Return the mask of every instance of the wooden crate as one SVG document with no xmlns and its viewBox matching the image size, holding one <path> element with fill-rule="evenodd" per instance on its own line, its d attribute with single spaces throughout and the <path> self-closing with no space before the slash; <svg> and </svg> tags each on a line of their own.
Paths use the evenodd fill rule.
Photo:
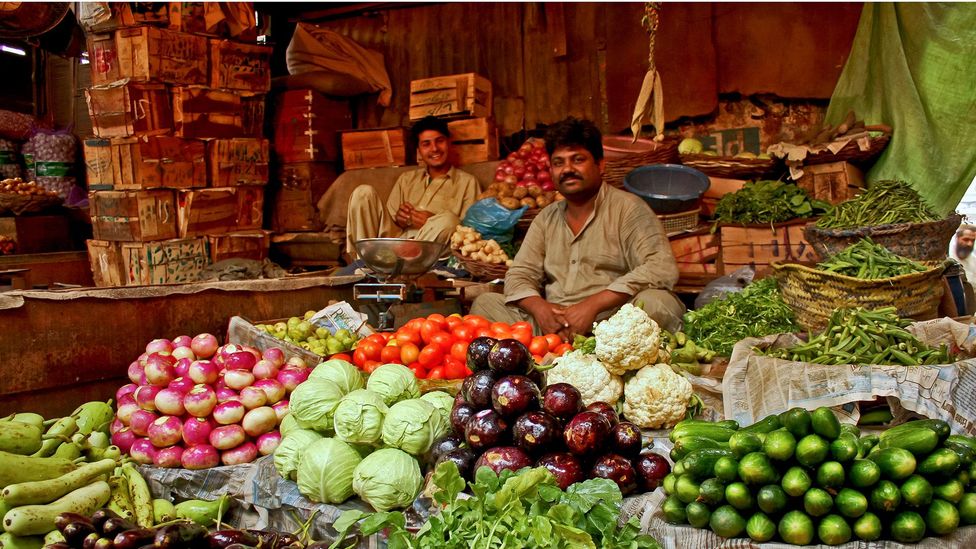
<svg viewBox="0 0 976 549">
<path fill-rule="evenodd" d="M 110 84 L 92 87 L 84 90 L 95 136 L 105 138 L 156 135 L 167 133 L 173 128 L 173 115 L 168 92 L 164 84 L 136 82 L 122 80 Z"/>
<path fill-rule="evenodd" d="M 719 256 L 720 242 L 719 234 L 711 232 L 710 225 L 693 231 L 680 234 L 669 238 L 672 251 L 676 261 L 679 265 L 679 271 L 681 264 L 701 264 L 715 261 Z"/>
<path fill-rule="evenodd" d="M 269 142 L 265 139 L 241 138 L 212 140 L 207 143 L 207 162 L 210 187 L 225 187 L 247 185 L 264 185 L 268 183 L 269 177 Z"/>
<path fill-rule="evenodd" d="M 723 224 L 720 228 L 720 259 L 726 274 L 744 266 L 751 266 L 759 272 L 768 272 L 770 264 L 775 261 L 816 261 L 814 248 L 804 239 L 803 228 L 812 220 L 797 220 L 791 222 L 768 225 L 736 226 Z"/>
<path fill-rule="evenodd" d="M 87 240 L 88 255 L 95 285 L 99 287 L 107 287 L 124 286 L 127 282 L 127 276 L 124 269 L 119 242 L 99 240 Z"/>
<path fill-rule="evenodd" d="M 474 73 L 460 74 L 415 80 L 411 81 L 410 92 L 409 120 L 414 121 L 429 116 L 459 116 L 488 117 L 492 116 L 492 86 L 488 79 Z"/>
<path fill-rule="evenodd" d="M 209 249 L 211 263 L 216 263 L 227 259 L 236 258 L 250 259 L 260 261 L 267 258 L 270 244 L 270 231 L 256 230 L 254 231 L 235 232 L 222 235 L 208 236 Z"/>
<path fill-rule="evenodd" d="M 265 137 L 266 97 L 264 94 L 260 94 L 247 92 L 240 92 L 242 111 L 242 115 L 243 137 L 261 138 Z"/>
<path fill-rule="evenodd" d="M 865 182 L 863 172 L 856 166 L 850 163 L 841 161 L 832 163 L 802 166 L 803 174 L 796 182 L 797 186 L 807 191 L 813 198 L 825 201 L 835 205 L 850 199 L 864 191 Z"/>
<path fill-rule="evenodd" d="M 111 83 L 121 79 L 121 75 L 116 42 L 113 33 L 105 33 L 101 34 L 88 34 L 87 39 L 88 58 L 91 77 L 91 85 L 97 86 Z"/>
<path fill-rule="evenodd" d="M 492 118 L 474 118 L 454 121 L 448 123 L 448 128 L 451 134 L 452 144 L 452 163 L 457 166 L 478 162 L 497 160 L 499 156 L 498 130 Z"/>
<path fill-rule="evenodd" d="M 240 94 L 234 92 L 197 87 L 174 86 L 172 90 L 173 100 L 172 110 L 174 122 L 174 132 L 177 136 L 189 138 L 224 138 L 245 137 L 243 122 L 243 108 Z"/>
<path fill-rule="evenodd" d="M 224 37 L 231 37 L 244 41 L 254 42 L 257 37 L 256 20 L 254 14 L 254 2 L 169 2 L 169 28 L 193 33 Z"/>
<path fill-rule="evenodd" d="M 279 233 L 289 232 L 318 231 L 324 227 L 317 208 L 317 203 L 338 176 L 335 164 L 325 162 L 308 163 L 291 163 L 279 165 L 277 176 L 277 183 L 274 188 L 272 199 L 272 229 Z"/>
<path fill-rule="evenodd" d="M 157 242 L 139 243 L 120 243 L 120 250 L 127 286 L 140 285 L 175 284 L 189 283 L 198 281 L 201 273 L 210 263 L 207 238 L 198 238 L 175 239 Z"/>
<path fill-rule="evenodd" d="M 407 128 L 395 127 L 391 128 L 361 130 L 341 131 L 342 156 L 345 169 L 400 166 L 409 165 L 415 162 L 415 148 L 411 146 Z"/>
<path fill-rule="evenodd" d="M 238 199 L 235 188 L 210 188 L 204 189 L 179 191 L 177 199 L 177 214 L 176 218 L 179 238 L 186 238 L 227 233 L 237 230 L 238 204 Z"/>
<path fill-rule="evenodd" d="M 211 39 L 209 44 L 210 54 L 210 65 L 209 86 L 213 88 L 230 89 L 259 92 L 266 92 L 270 90 L 271 64 L 272 47 L 226 40 Z"/>
<path fill-rule="evenodd" d="M 114 190 L 134 190 L 158 188 L 180 188 L 203 187 L 207 185 L 204 142 L 168 136 L 152 136 L 136 138 L 118 138 L 110 140 L 89 139 L 85 141 L 85 155 L 90 187 L 95 176 L 98 186 L 95 190 L 109 189 Z"/>
<path fill-rule="evenodd" d="M 115 34 L 119 71 L 122 78 L 158 81 L 180 85 L 206 85 L 208 81 L 208 49 L 207 38 L 162 28 L 150 27 L 120 28 Z"/>
<path fill-rule="evenodd" d="M 177 233 L 175 196 L 172 190 L 157 189 L 140 191 L 99 191 L 91 193 L 89 197 L 94 239 L 99 240 L 141 242 L 174 238 Z"/>
<path fill-rule="evenodd" d="M 252 187 L 240 187 L 236 189 L 237 201 L 237 212 L 236 229 L 241 231 L 261 229 L 263 227 L 264 213 L 264 188 L 251 186 Z"/>
<path fill-rule="evenodd" d="M 275 155 L 281 163 L 331 161 L 339 158 L 339 131 L 353 128 L 350 102 L 330 99 L 312 90 L 294 90 L 281 93 L 276 97 L 273 120 Z"/>
<path fill-rule="evenodd" d="M 120 28 L 146 24 L 157 25 L 166 25 L 169 20 L 169 2 L 112 2 L 104 4 L 110 11 L 109 17 L 101 18 L 84 18 L 85 12 L 81 11 L 80 22 L 86 33 L 111 31 Z"/>
<path fill-rule="evenodd" d="M 713 216 L 717 205 L 721 198 L 727 194 L 733 193 L 741 189 L 745 185 L 746 180 L 722 178 L 709 176 L 710 185 L 703 195 L 701 204 L 702 208 L 701 215 L 708 217 Z"/>
</svg>

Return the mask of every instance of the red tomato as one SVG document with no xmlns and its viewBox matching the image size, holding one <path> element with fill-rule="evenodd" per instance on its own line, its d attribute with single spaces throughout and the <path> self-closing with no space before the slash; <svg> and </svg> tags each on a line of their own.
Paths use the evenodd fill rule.
<svg viewBox="0 0 976 549">
<path fill-rule="evenodd" d="M 330 359 L 343 360 L 350 363 L 354 363 L 352 358 L 349 354 L 345 353 L 338 353 L 333 355 L 329 357 Z"/>
<path fill-rule="evenodd" d="M 503 322 L 493 322 L 489 327 L 490 331 L 497 334 L 502 333 L 508 333 L 512 331 L 510 326 Z"/>
<path fill-rule="evenodd" d="M 440 323 L 436 321 L 429 320 L 424 322 L 420 332 L 421 337 L 424 343 L 430 343 L 434 334 L 445 331 L 446 323 Z"/>
<path fill-rule="evenodd" d="M 445 318 L 445 321 L 448 327 L 448 329 L 452 330 L 463 323 L 462 319 L 459 315 L 453 314 Z"/>
<path fill-rule="evenodd" d="M 363 367 L 368 359 L 364 347 L 358 347 L 353 354 L 353 364 L 361 368 Z"/>
<path fill-rule="evenodd" d="M 386 343 L 382 343 L 375 340 L 369 340 L 368 338 L 359 342 L 357 346 L 357 351 L 361 349 L 364 351 L 367 360 L 380 360 L 380 354 Z"/>
<path fill-rule="evenodd" d="M 485 328 L 479 328 L 476 332 L 476 337 L 494 337 L 492 333 L 489 329 Z"/>
<path fill-rule="evenodd" d="M 422 365 L 427 368 L 432 368 L 442 363 L 444 357 L 444 353 L 440 346 L 432 344 L 429 344 L 421 350 L 417 360 Z"/>
<path fill-rule="evenodd" d="M 401 329 L 401 330 L 405 328 L 414 331 L 419 332 L 425 320 L 422 318 L 415 318 L 407 322 Z"/>
<path fill-rule="evenodd" d="M 513 329 L 511 337 L 519 341 L 528 347 L 530 345 L 533 338 L 533 333 L 531 327 L 520 326 L 520 327 Z"/>
<path fill-rule="evenodd" d="M 475 329 L 469 326 L 461 324 L 452 329 L 452 333 L 456 339 L 467 342 L 470 342 L 474 337 L 475 333 Z"/>
<path fill-rule="evenodd" d="M 566 353 L 573 350 L 572 344 L 567 343 L 563 343 L 550 351 L 558 356 L 562 356 Z"/>
<path fill-rule="evenodd" d="M 446 319 L 444 315 L 438 313 L 434 313 L 430 315 L 428 315 L 427 320 L 432 321 L 439 323 L 444 323 Z"/>
<path fill-rule="evenodd" d="M 375 343 L 381 346 L 385 345 L 387 341 L 381 333 L 377 333 L 366 337 L 363 341 L 366 342 Z"/>
<path fill-rule="evenodd" d="M 450 356 L 445 358 L 444 375 L 445 379 L 461 379 L 466 377 L 466 368 L 465 363 Z"/>
<path fill-rule="evenodd" d="M 559 345 L 563 343 L 562 339 L 559 335 L 555 334 L 547 334 L 543 337 L 545 337 L 548 343 L 548 349 L 552 350 L 559 346 Z"/>
<path fill-rule="evenodd" d="M 450 356 L 455 358 L 465 363 L 467 356 L 467 350 L 470 342 L 459 340 L 453 343 L 450 349 Z"/>
<path fill-rule="evenodd" d="M 383 363 L 401 363 L 401 349 L 397 346 L 386 346 L 381 349 L 380 361 Z"/>
<path fill-rule="evenodd" d="M 533 354 L 533 359 L 536 364 L 541 364 L 543 360 L 543 356 L 537 354 Z"/>
<path fill-rule="evenodd" d="M 427 375 L 426 379 L 445 379 L 445 375 L 444 370 L 442 366 L 438 366 L 430 370 Z"/>
<path fill-rule="evenodd" d="M 382 365 L 382 362 L 376 361 L 367 361 L 362 369 L 368 374 L 372 373 L 375 369 Z"/>
<path fill-rule="evenodd" d="M 525 321 L 520 321 L 512 324 L 511 329 L 513 333 L 519 330 L 523 330 L 527 329 L 531 331 L 532 330 L 532 326 L 529 322 Z"/>
<path fill-rule="evenodd" d="M 427 372 L 425 368 L 418 363 L 415 363 L 408 368 L 414 373 L 416 378 L 421 379 L 425 379 L 427 376 Z"/>
<path fill-rule="evenodd" d="M 399 347 L 401 364 L 410 365 L 417 361 L 420 350 L 416 344 L 408 342 Z"/>
<path fill-rule="evenodd" d="M 455 339 L 452 335 L 446 332 L 437 332 L 431 338 L 431 343 L 440 346 L 442 350 L 446 353 L 450 351 Z"/>
<path fill-rule="evenodd" d="M 419 330 L 408 329 L 405 325 L 396 333 L 396 341 L 401 345 L 408 343 L 413 343 L 419 345 L 422 341 Z"/>
<path fill-rule="evenodd" d="M 530 351 L 533 355 L 544 356 L 549 350 L 549 344 L 545 336 L 537 336 L 532 338 L 530 343 L 528 346 Z"/>
<path fill-rule="evenodd" d="M 470 314 L 463 317 L 465 323 L 472 326 L 476 328 L 486 328 L 491 326 L 491 322 L 484 318 L 478 315 L 470 315 Z"/>
</svg>

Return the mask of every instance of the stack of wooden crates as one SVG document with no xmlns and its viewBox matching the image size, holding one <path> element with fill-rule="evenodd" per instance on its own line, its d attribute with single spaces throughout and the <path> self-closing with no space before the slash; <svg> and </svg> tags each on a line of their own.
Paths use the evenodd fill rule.
<svg viewBox="0 0 976 549">
<path fill-rule="evenodd" d="M 93 87 L 85 90 L 94 136 L 84 141 L 94 239 L 87 242 L 95 282 L 99 287 L 193 282 L 209 264 L 236 257 L 262 260 L 268 253 L 269 233 L 263 230 L 264 191 L 269 179 L 269 142 L 263 135 L 265 95 L 270 89 L 270 47 L 203 33 L 213 23 L 177 17 L 139 26 L 119 26 L 87 36 Z M 235 35 L 254 37 L 252 30 Z"/>
</svg>

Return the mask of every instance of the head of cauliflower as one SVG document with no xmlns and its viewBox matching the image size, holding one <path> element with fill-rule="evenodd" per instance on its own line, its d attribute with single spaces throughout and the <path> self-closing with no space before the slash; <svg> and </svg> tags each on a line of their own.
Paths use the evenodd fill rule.
<svg viewBox="0 0 976 549">
<path fill-rule="evenodd" d="M 671 428 L 685 417 L 688 404 L 693 394 L 692 385 L 686 378 L 675 372 L 666 364 L 655 364 L 641 369 L 625 383 L 623 414 L 625 418 L 642 428 L 649 429 Z"/>
<path fill-rule="evenodd" d="M 630 370 L 635 370 L 657 363 L 659 350 L 662 343 L 660 326 L 642 309 L 629 303 L 623 305 L 615 314 L 608 319 L 595 324 L 593 331 L 596 340 L 595 351 L 596 356 L 606 367 L 608 371 L 616 375 L 621 375 Z"/>
</svg>

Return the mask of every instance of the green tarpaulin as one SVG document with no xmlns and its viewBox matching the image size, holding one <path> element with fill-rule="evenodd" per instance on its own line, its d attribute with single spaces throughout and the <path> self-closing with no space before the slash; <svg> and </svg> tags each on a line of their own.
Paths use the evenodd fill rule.
<svg viewBox="0 0 976 549">
<path fill-rule="evenodd" d="M 976 3 L 865 3 L 851 52 L 832 97 L 827 114 L 827 121 L 837 125 L 851 109 L 868 124 L 887 124 L 895 129 L 891 141 L 868 175 L 868 180 L 899 179 L 909 182 L 943 215 L 953 212 L 976 175 Z"/>
</svg>

